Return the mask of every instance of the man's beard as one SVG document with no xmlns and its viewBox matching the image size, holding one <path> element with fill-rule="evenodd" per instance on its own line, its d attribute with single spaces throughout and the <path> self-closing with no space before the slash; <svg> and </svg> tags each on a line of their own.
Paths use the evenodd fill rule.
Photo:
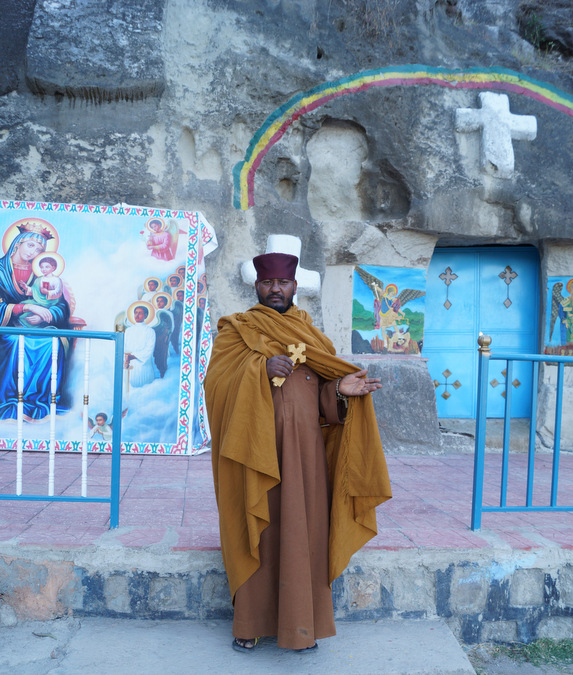
<svg viewBox="0 0 573 675">
<path fill-rule="evenodd" d="M 259 293 L 257 293 L 259 303 L 272 309 L 274 309 L 278 312 L 282 314 L 288 311 L 293 304 L 294 292 L 289 298 L 285 298 L 286 302 L 286 306 L 281 307 L 277 307 L 269 305 L 264 301 Z"/>
</svg>

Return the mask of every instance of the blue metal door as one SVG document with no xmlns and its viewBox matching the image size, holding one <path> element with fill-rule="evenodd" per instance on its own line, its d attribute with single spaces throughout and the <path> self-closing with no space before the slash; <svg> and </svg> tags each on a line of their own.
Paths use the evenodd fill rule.
<svg viewBox="0 0 573 675">
<path fill-rule="evenodd" d="M 492 349 L 512 353 L 536 353 L 538 349 L 539 293 L 539 259 L 537 250 L 531 247 L 485 247 L 470 248 L 436 249 L 428 270 L 424 335 L 423 356 L 428 358 L 428 368 L 436 389 L 438 416 L 444 418 L 475 418 L 477 377 L 477 338 L 480 331 L 492 337 Z M 512 379 L 512 416 L 527 417 L 530 411 L 530 365 L 520 362 L 515 364 Z M 488 407 L 487 416 L 492 417 L 503 417 L 505 370 L 503 362 L 490 363 Z"/>
</svg>

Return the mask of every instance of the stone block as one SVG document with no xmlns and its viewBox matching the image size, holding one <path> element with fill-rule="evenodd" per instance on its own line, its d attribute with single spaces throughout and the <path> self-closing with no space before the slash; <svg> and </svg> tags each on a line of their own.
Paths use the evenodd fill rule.
<svg viewBox="0 0 573 675">
<path fill-rule="evenodd" d="M 33 16 L 35 0 L 19 0 L 19 2 L 2 2 L 2 20 L 0 24 L 0 50 L 2 57 L 0 64 L 0 95 L 3 95 L 17 88 L 19 83 L 19 75 L 25 60 L 25 53 L 29 30 Z"/>
<path fill-rule="evenodd" d="M 395 609 L 400 612 L 413 612 L 424 611 L 430 614 L 436 614 L 435 585 L 435 576 L 431 574 L 424 568 L 411 569 L 413 570 L 399 569 L 394 572 L 390 586 L 390 591 L 392 596 Z"/>
<path fill-rule="evenodd" d="M 59 590 L 58 596 L 58 600 L 64 607 L 68 607 L 74 610 L 79 610 L 83 609 L 85 588 L 82 581 L 86 572 L 83 568 L 74 567 L 72 575 L 68 583 Z"/>
<path fill-rule="evenodd" d="M 569 566 L 559 570 L 558 582 L 558 586 L 561 603 L 566 606 L 573 607 L 573 567 Z"/>
<path fill-rule="evenodd" d="M 517 641 L 518 637 L 517 630 L 517 622 L 513 621 L 491 621 L 482 623 L 481 640 L 483 642 L 491 642 L 508 643 Z"/>
<path fill-rule="evenodd" d="M 510 593 L 510 605 L 517 607 L 539 606 L 543 604 L 544 600 L 544 592 L 545 576 L 543 571 L 539 569 L 519 569 L 514 572 L 511 580 Z"/>
<path fill-rule="evenodd" d="M 28 83 L 33 92 L 43 95 L 67 95 L 99 102 L 123 99 L 137 99 L 160 95 L 165 86 L 162 41 L 162 18 L 165 0 L 124 0 L 120 3 L 110 3 L 105 0 L 93 0 L 88 3 L 64 3 L 38 0 L 30 32 L 26 57 Z"/>
<path fill-rule="evenodd" d="M 471 568 L 456 568 L 452 576 L 450 596 L 450 604 L 452 611 L 464 614 L 476 614 L 482 612 L 485 607 L 488 593 L 489 585 L 488 581 L 479 569 Z"/>
<path fill-rule="evenodd" d="M 151 580 L 149 588 L 149 607 L 152 611 L 163 612 L 184 612 L 186 609 L 186 583 L 185 579 L 174 577 L 159 577 Z"/>
<path fill-rule="evenodd" d="M 554 435 L 555 428 L 554 424 L 556 401 L 556 388 L 551 386 L 542 386 L 540 393 L 542 397 L 542 405 L 538 415 L 538 425 L 542 440 L 547 447 L 553 448 L 555 440 Z M 563 398 L 560 443 L 561 450 L 573 451 L 573 387 L 564 386 L 563 393 Z M 565 372 L 569 374 L 573 369 L 567 368 Z"/>
<path fill-rule="evenodd" d="M 461 634 L 462 628 L 460 618 L 457 616 L 452 616 L 445 619 L 448 626 L 458 641 L 461 641 Z"/>
<path fill-rule="evenodd" d="M 385 449 L 391 452 L 407 452 L 411 453 L 439 451 L 441 446 L 434 386 L 430 378 L 425 360 L 420 358 L 390 357 L 360 357 L 356 355 L 347 359 L 361 368 L 368 368 L 369 376 L 380 378 L 383 388 L 372 396 L 382 442 Z"/>
<path fill-rule="evenodd" d="M 201 594 L 203 606 L 212 609 L 227 609 L 231 607 L 231 598 L 226 574 L 215 571 L 211 571 L 204 577 Z"/>
<path fill-rule="evenodd" d="M 128 578 L 123 575 L 113 575 L 105 579 L 104 586 L 105 605 L 107 609 L 116 612 L 126 614 L 131 613 L 131 608 Z"/>
<path fill-rule="evenodd" d="M 546 617 L 539 622 L 537 629 L 537 638 L 549 638 L 554 640 L 573 639 L 573 617 Z"/>
<path fill-rule="evenodd" d="M 564 243 L 565 242 L 548 241 L 544 246 L 543 266 L 547 276 L 554 276 L 569 275 L 571 268 L 571 262 L 573 254 L 573 246 L 570 242 Z"/>
<path fill-rule="evenodd" d="M 321 296 L 324 331 L 332 341 L 338 354 L 350 354 L 352 350 L 351 346 L 353 287 L 352 283 L 354 266 L 350 265 L 337 265 L 335 266 L 327 266 L 322 286 L 322 292 Z"/>
<path fill-rule="evenodd" d="M 380 607 L 382 599 L 381 581 L 379 575 L 373 572 L 352 573 L 345 575 L 345 585 L 347 606 L 350 612 L 373 609 Z"/>
<path fill-rule="evenodd" d="M 14 592 L 15 589 L 24 587 L 34 592 L 38 592 L 40 588 L 46 585 L 49 576 L 48 569 L 45 564 L 20 559 L 14 560 L 13 559 L 0 557 L 0 593 L 7 595 Z"/>
<path fill-rule="evenodd" d="M 17 625 L 18 621 L 16 614 L 13 608 L 9 605 L 5 603 L 0 603 L 0 627 L 11 627 Z"/>
</svg>

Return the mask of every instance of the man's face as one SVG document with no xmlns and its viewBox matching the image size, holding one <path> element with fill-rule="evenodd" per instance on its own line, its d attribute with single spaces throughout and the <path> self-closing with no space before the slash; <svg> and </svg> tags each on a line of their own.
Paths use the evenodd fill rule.
<svg viewBox="0 0 573 675">
<path fill-rule="evenodd" d="M 292 305 L 294 294 L 296 293 L 297 285 L 296 281 L 285 279 L 267 279 L 255 283 L 255 288 L 258 296 L 259 302 L 263 305 L 274 309 L 280 313 L 286 312 Z"/>
<path fill-rule="evenodd" d="M 136 307 L 134 311 L 134 318 L 136 323 L 140 323 L 144 321 L 146 317 L 146 312 L 144 308 L 142 307 Z"/>
<path fill-rule="evenodd" d="M 154 280 L 150 280 L 148 283 L 148 287 L 150 291 L 154 291 L 156 290 L 158 285 L 156 281 Z"/>
<path fill-rule="evenodd" d="M 184 298 L 184 292 L 182 291 L 177 291 L 176 295 L 176 299 L 181 302 L 183 302 Z"/>
<path fill-rule="evenodd" d="M 105 419 L 103 416 L 97 415 L 95 419 L 96 419 L 96 423 L 98 426 L 102 426 L 104 425 L 106 420 Z"/>
<path fill-rule="evenodd" d="M 180 277 L 176 276 L 172 276 L 169 278 L 169 282 L 172 287 L 177 287 L 180 283 Z"/>
<path fill-rule="evenodd" d="M 166 298 L 163 296 L 159 296 L 156 301 L 158 309 L 159 308 L 163 308 L 166 306 L 167 302 Z"/>
</svg>

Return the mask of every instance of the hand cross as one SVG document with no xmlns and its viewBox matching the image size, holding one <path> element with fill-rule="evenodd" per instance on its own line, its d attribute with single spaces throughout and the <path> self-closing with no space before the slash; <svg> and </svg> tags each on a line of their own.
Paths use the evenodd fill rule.
<svg viewBox="0 0 573 675">
<path fill-rule="evenodd" d="M 306 358 L 305 351 L 306 347 L 305 343 L 299 343 L 297 347 L 293 344 L 288 346 L 289 356 L 294 366 L 297 362 L 302 363 L 306 362 Z M 284 382 L 286 378 L 276 376 L 272 378 L 272 382 L 274 386 L 281 387 Z"/>
</svg>

